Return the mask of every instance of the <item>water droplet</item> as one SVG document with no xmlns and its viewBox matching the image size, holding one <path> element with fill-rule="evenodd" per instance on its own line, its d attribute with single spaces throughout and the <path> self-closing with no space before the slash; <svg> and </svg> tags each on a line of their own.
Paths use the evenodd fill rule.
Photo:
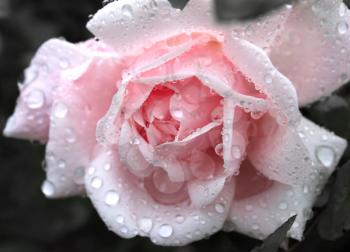
<svg viewBox="0 0 350 252">
<path fill-rule="evenodd" d="M 264 77 L 264 79 L 265 83 L 270 84 L 272 83 L 272 78 L 271 74 L 266 74 Z"/>
<path fill-rule="evenodd" d="M 26 98 L 26 102 L 27 106 L 31 109 L 37 109 L 41 108 L 44 104 L 45 102 L 45 98 L 44 93 L 40 90 L 33 90 L 28 94 Z"/>
<path fill-rule="evenodd" d="M 66 141 L 69 143 L 73 143 L 77 140 L 76 139 L 75 133 L 73 129 L 67 129 L 66 132 Z"/>
<path fill-rule="evenodd" d="M 105 171 L 109 171 L 111 168 L 111 164 L 110 163 L 106 163 L 103 168 L 104 168 Z"/>
<path fill-rule="evenodd" d="M 58 118 L 65 118 L 68 112 L 68 110 L 67 106 L 63 103 L 57 103 L 54 108 L 54 115 Z"/>
<path fill-rule="evenodd" d="M 118 215 L 116 218 L 117 223 L 122 224 L 124 223 L 124 217 L 122 215 Z"/>
<path fill-rule="evenodd" d="M 215 122 L 220 122 L 222 119 L 223 114 L 223 110 L 221 106 L 219 106 L 215 108 L 211 113 L 211 120 Z"/>
<path fill-rule="evenodd" d="M 215 146 L 215 151 L 218 156 L 223 156 L 224 148 L 224 147 L 222 143 L 219 144 Z"/>
<path fill-rule="evenodd" d="M 342 35 L 346 33 L 347 33 L 349 26 L 348 28 L 348 23 L 346 21 L 342 21 L 338 23 L 337 26 L 338 33 Z"/>
<path fill-rule="evenodd" d="M 245 210 L 250 211 L 254 210 L 253 209 L 253 206 L 251 205 L 246 205 L 245 208 Z"/>
<path fill-rule="evenodd" d="M 185 219 L 182 215 L 177 215 L 175 218 L 177 223 L 181 224 L 182 223 L 186 220 Z"/>
<path fill-rule="evenodd" d="M 182 110 L 178 109 L 174 109 L 172 112 L 172 117 L 173 115 L 174 119 L 178 120 L 182 120 L 184 117 L 184 112 Z"/>
<path fill-rule="evenodd" d="M 69 67 L 69 63 L 68 60 L 64 59 L 61 59 L 60 63 L 59 64 L 62 69 L 67 69 Z"/>
<path fill-rule="evenodd" d="M 139 145 L 140 144 L 140 140 L 136 137 L 134 139 L 133 137 L 130 141 L 130 144 L 135 145 Z"/>
<path fill-rule="evenodd" d="M 153 223 L 151 219 L 149 218 L 142 218 L 138 220 L 138 225 L 141 231 L 146 232 L 144 233 L 149 233 L 151 230 L 153 226 Z"/>
<path fill-rule="evenodd" d="M 91 175 L 95 173 L 95 167 L 92 166 L 88 168 L 88 174 Z"/>
<path fill-rule="evenodd" d="M 217 213 L 221 214 L 225 212 L 225 206 L 223 204 L 219 203 L 215 205 L 215 209 Z"/>
<path fill-rule="evenodd" d="M 281 202 L 278 207 L 280 210 L 286 210 L 288 208 L 288 204 L 285 202 Z"/>
<path fill-rule="evenodd" d="M 43 182 L 41 189 L 42 193 L 47 197 L 52 197 L 55 193 L 55 187 L 53 183 L 47 180 Z"/>
<path fill-rule="evenodd" d="M 171 226 L 167 224 L 164 224 L 160 226 L 158 230 L 158 233 L 161 237 L 166 238 L 170 237 L 173 233 L 173 229 L 172 226 Z"/>
<path fill-rule="evenodd" d="M 62 169 L 66 168 L 66 162 L 63 160 L 59 160 L 58 162 L 58 166 L 61 170 Z"/>
<path fill-rule="evenodd" d="M 231 149 L 232 155 L 235 159 L 240 159 L 242 157 L 242 153 L 240 147 L 238 146 L 232 146 L 232 151 Z"/>
<path fill-rule="evenodd" d="M 261 227 L 257 224 L 253 224 L 252 227 L 253 230 L 259 230 L 260 228 Z"/>
<path fill-rule="evenodd" d="M 118 193 L 113 190 L 109 190 L 111 191 L 106 192 L 104 199 L 105 204 L 109 206 L 115 206 L 119 201 L 120 197 Z"/>
<path fill-rule="evenodd" d="M 102 178 L 97 177 L 93 177 L 91 181 L 91 186 L 95 189 L 100 189 L 102 187 L 103 183 L 104 182 L 100 179 Z"/>
<path fill-rule="evenodd" d="M 324 166 L 328 168 L 332 167 L 336 157 L 335 154 L 334 150 L 330 147 L 326 146 L 318 146 L 316 150 L 316 156 L 320 163 Z"/>
<path fill-rule="evenodd" d="M 121 11 L 122 9 L 122 13 L 124 17 L 128 18 L 132 18 L 133 16 L 133 10 L 131 5 L 127 4 L 125 4 L 124 6 L 123 4 Z"/>
</svg>

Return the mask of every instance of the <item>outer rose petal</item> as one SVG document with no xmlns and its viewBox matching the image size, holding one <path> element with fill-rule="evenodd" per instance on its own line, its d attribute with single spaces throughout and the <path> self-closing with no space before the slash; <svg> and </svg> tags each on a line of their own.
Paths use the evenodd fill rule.
<svg viewBox="0 0 350 252">
<path fill-rule="evenodd" d="M 20 96 L 18 99 L 15 112 L 8 122 L 4 131 L 4 135 L 7 136 L 32 140 L 38 140 L 44 142 L 48 140 L 49 126 L 49 116 L 52 103 L 52 92 L 59 82 L 60 74 L 63 69 L 68 67 L 67 62 L 67 54 L 70 53 L 70 67 L 74 67 L 80 64 L 86 60 L 86 56 L 79 50 L 77 46 L 58 39 L 51 39 L 42 45 L 34 57 L 30 65 L 26 70 L 24 84 L 20 86 Z"/>
<path fill-rule="evenodd" d="M 350 76 L 350 37 L 349 24 L 350 16 L 348 8 L 344 5 L 342 0 L 303 0 L 296 1 L 291 14 L 288 19 L 284 29 L 279 36 L 281 36 L 270 47 L 270 56 L 276 67 L 292 81 L 297 90 L 300 106 L 305 105 L 329 94 L 349 80 Z"/>
<path fill-rule="evenodd" d="M 234 229 L 239 232 L 261 239 L 266 237 L 286 221 L 290 217 L 297 214 L 297 218 L 288 235 L 293 238 L 301 240 L 306 221 L 311 217 L 311 209 L 318 195 L 321 191 L 329 176 L 333 172 L 347 145 L 345 140 L 312 123 L 306 119 L 302 119 L 298 127 L 298 131 L 303 135 L 302 141 L 312 155 L 312 160 L 314 164 L 312 173 L 308 177 L 304 184 L 298 185 L 287 185 L 274 182 L 272 186 L 264 192 L 241 200 L 234 200 L 230 213 L 229 219 L 233 224 Z M 274 157 L 278 156 L 274 153 L 271 153 Z"/>
<path fill-rule="evenodd" d="M 212 0 L 189 1 L 183 11 L 172 8 L 167 0 L 146 0 L 142 1 L 134 0 L 119 0 L 109 4 L 97 12 L 87 26 L 92 33 L 115 48 L 119 52 L 126 54 L 133 54 L 137 55 L 143 48 L 147 47 L 157 41 L 161 41 L 177 34 L 181 34 L 185 29 L 187 32 L 194 31 L 200 31 L 220 33 L 226 33 L 227 37 L 233 35 L 247 40 L 258 46 L 263 47 L 270 45 L 276 35 L 283 28 L 283 24 L 288 16 L 290 9 L 286 7 L 254 22 L 231 24 L 226 26 L 217 24 L 215 17 L 215 12 Z M 123 34 L 114 32 L 123 30 Z"/>
<path fill-rule="evenodd" d="M 99 213 L 101 217 L 112 231 L 125 238 L 130 238 L 136 235 L 147 236 L 156 244 L 174 246 L 183 245 L 203 238 L 220 230 L 227 216 L 228 209 L 231 203 L 234 191 L 233 181 L 227 182 L 223 190 L 213 203 L 203 208 L 194 208 L 184 203 L 180 205 L 163 205 L 156 203 L 145 190 L 142 184 L 132 174 L 128 173 L 125 167 L 120 163 L 120 159 L 114 150 L 110 151 L 101 149 L 86 175 L 86 186 L 89 196 Z M 106 163 L 110 164 L 113 166 L 107 171 L 103 168 Z"/>
<path fill-rule="evenodd" d="M 58 197 L 80 193 L 84 188 L 84 174 L 85 170 L 90 163 L 93 150 L 97 144 L 95 135 L 97 122 L 106 112 L 110 104 L 113 95 L 117 90 L 116 84 L 120 76 L 121 67 L 116 58 L 110 56 L 106 57 L 96 55 L 84 64 L 76 68 L 70 68 L 67 72 L 63 73 L 60 82 L 60 88 L 53 93 L 53 98 L 54 102 L 51 117 L 51 121 L 49 141 L 47 147 L 47 156 L 46 160 L 47 168 L 47 179 L 53 186 L 55 190 L 47 196 L 52 197 Z"/>
</svg>

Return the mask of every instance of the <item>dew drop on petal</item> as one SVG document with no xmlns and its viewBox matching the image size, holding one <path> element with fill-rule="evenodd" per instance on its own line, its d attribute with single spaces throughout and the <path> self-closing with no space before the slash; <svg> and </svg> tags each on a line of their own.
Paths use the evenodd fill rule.
<svg viewBox="0 0 350 252">
<path fill-rule="evenodd" d="M 60 118 L 65 118 L 68 112 L 68 110 L 67 106 L 63 103 L 57 103 L 54 108 L 54 113 L 55 117 Z"/>
<path fill-rule="evenodd" d="M 232 155 L 235 159 L 240 159 L 242 156 L 241 150 L 239 146 L 232 146 L 232 151 L 231 149 Z"/>
<path fill-rule="evenodd" d="M 337 26 L 338 33 L 342 35 L 346 33 L 347 32 L 349 27 L 348 28 L 348 23 L 346 21 L 342 21 L 338 23 Z"/>
<path fill-rule="evenodd" d="M 113 190 L 109 190 L 111 191 L 107 191 L 105 195 L 104 200 L 105 204 L 109 206 L 115 206 L 119 201 L 120 197 L 118 193 Z"/>
<path fill-rule="evenodd" d="M 124 223 L 124 217 L 122 215 L 118 215 L 116 218 L 117 223 L 122 224 Z"/>
<path fill-rule="evenodd" d="M 335 160 L 335 154 L 334 150 L 330 147 L 326 146 L 318 146 L 316 150 L 316 156 L 320 163 L 324 166 L 328 168 L 332 167 L 333 164 Z"/>
<path fill-rule="evenodd" d="M 215 146 L 215 153 L 219 156 L 223 156 L 224 148 L 223 144 L 221 143 Z"/>
<path fill-rule="evenodd" d="M 286 210 L 288 208 L 288 204 L 285 202 L 281 202 L 278 206 L 279 209 L 282 210 Z"/>
<path fill-rule="evenodd" d="M 185 217 L 181 215 L 177 215 L 175 218 L 177 223 L 181 224 L 182 223 L 185 221 Z"/>
<path fill-rule="evenodd" d="M 133 137 L 130 141 L 130 144 L 135 145 L 139 145 L 140 144 L 140 140 L 136 137 L 134 139 Z"/>
<path fill-rule="evenodd" d="M 44 181 L 41 188 L 42 192 L 45 196 L 50 197 L 54 195 L 55 193 L 55 187 L 53 183 L 47 180 L 45 181 Z"/>
<path fill-rule="evenodd" d="M 221 214 L 225 212 L 225 206 L 223 204 L 219 203 L 215 205 L 215 209 L 217 213 Z"/>
<path fill-rule="evenodd" d="M 184 118 L 184 114 L 182 110 L 178 109 L 174 109 L 172 112 L 172 117 L 173 115 L 174 119 L 178 120 L 182 120 Z"/>
<path fill-rule="evenodd" d="M 259 230 L 260 228 L 261 227 L 257 224 L 253 224 L 252 227 L 253 230 Z"/>
<path fill-rule="evenodd" d="M 91 180 L 91 186 L 95 189 L 100 189 L 102 187 L 103 183 L 102 179 L 98 177 L 93 177 Z"/>
<path fill-rule="evenodd" d="M 41 108 L 44 104 L 45 102 L 45 98 L 44 93 L 40 90 L 33 90 L 27 95 L 26 99 L 26 103 L 28 107 L 28 108 L 33 109 L 37 109 Z"/>
<path fill-rule="evenodd" d="M 164 224 L 160 226 L 158 230 L 158 233 L 161 237 L 166 238 L 170 237 L 173 233 L 173 229 L 172 226 L 171 226 L 167 224 Z"/>
<path fill-rule="evenodd" d="M 149 233 L 151 230 L 153 226 L 153 224 L 152 219 L 148 218 L 142 218 L 138 220 L 138 226 L 140 230 L 146 233 Z"/>
</svg>

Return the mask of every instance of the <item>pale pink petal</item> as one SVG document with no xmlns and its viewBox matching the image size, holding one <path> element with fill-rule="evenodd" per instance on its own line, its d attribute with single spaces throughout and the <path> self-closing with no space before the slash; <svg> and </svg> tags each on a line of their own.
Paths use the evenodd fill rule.
<svg viewBox="0 0 350 252">
<path fill-rule="evenodd" d="M 97 144 L 95 134 L 97 121 L 106 113 L 113 95 L 117 90 L 116 82 L 120 77 L 121 66 L 118 61 L 112 57 L 107 58 L 95 55 L 86 66 L 85 72 L 78 67 L 77 71 L 81 74 L 65 75 L 59 81 L 60 86 L 53 94 L 54 103 L 52 108 L 49 141 L 47 145 L 47 154 L 46 158 L 47 174 L 47 179 L 46 186 L 49 182 L 53 189 L 46 195 L 49 197 L 60 197 L 80 193 L 84 190 L 84 173 L 90 163 L 94 148 Z M 109 169 L 111 165 L 106 163 L 104 169 Z M 74 80 L 66 78 L 69 76 L 74 76 Z M 70 68 L 70 73 L 74 72 L 74 68 Z"/>
<path fill-rule="evenodd" d="M 223 190 L 210 205 L 202 208 L 193 208 L 186 202 L 174 205 L 166 205 L 156 202 L 140 182 L 136 180 L 134 175 L 127 173 L 125 167 L 120 163 L 119 158 L 113 150 L 112 155 L 108 155 L 109 151 L 101 149 L 98 154 L 92 165 L 94 169 L 89 170 L 85 177 L 88 194 L 101 217 L 111 230 L 121 236 L 126 238 L 130 238 L 137 235 L 150 237 L 153 242 L 160 245 L 184 245 L 194 241 L 199 240 L 220 230 L 226 218 L 233 195 L 234 186 L 233 181 L 226 183 Z M 105 163 L 109 163 L 113 164 L 111 169 L 106 171 L 103 167 Z"/>
<path fill-rule="evenodd" d="M 265 47 L 269 46 L 275 37 L 283 29 L 283 25 L 291 8 L 284 7 L 277 11 L 272 12 L 268 17 L 259 18 L 258 20 L 242 23 L 232 23 L 224 25 L 219 25 L 215 17 L 215 11 L 213 7 L 213 2 L 209 0 L 193 1 L 189 1 L 183 11 L 172 8 L 167 0 L 147 0 L 140 2 L 136 0 L 125 0 L 123 1 L 116 1 L 109 4 L 96 13 L 92 20 L 88 23 L 87 27 L 93 34 L 114 47 L 115 49 L 124 54 L 132 54 L 137 55 L 150 45 L 156 42 L 164 40 L 175 35 L 182 34 L 185 29 L 188 32 L 210 32 L 227 36 L 233 36 L 245 39 L 255 44 L 260 47 Z M 114 32 L 116 31 L 124 31 L 122 34 Z"/>
<path fill-rule="evenodd" d="M 261 178 L 262 174 L 253 175 L 256 179 L 246 179 L 244 174 L 237 177 L 237 192 L 240 195 L 234 201 L 230 213 L 229 221 L 233 223 L 233 227 L 236 231 L 244 233 L 256 238 L 262 239 L 269 235 L 287 220 L 290 216 L 297 215 L 297 218 L 288 235 L 293 238 L 300 240 L 303 238 L 303 231 L 307 220 L 311 218 L 312 208 L 316 199 L 331 173 L 333 172 L 346 147 L 346 141 L 343 139 L 303 118 L 297 130 L 302 137 L 302 142 L 308 149 L 312 163 L 312 169 L 309 165 L 302 168 L 312 170 L 300 185 L 288 185 Z M 258 184 L 261 191 L 252 191 L 248 194 L 242 194 L 242 185 L 248 188 L 250 183 L 253 188 Z M 297 157 L 291 156 L 292 151 L 285 157 L 297 159 Z M 280 155 L 275 153 L 270 153 L 276 159 Z M 252 169 L 246 166 L 242 166 L 243 169 Z M 289 164 L 281 164 L 280 168 L 287 165 Z M 240 184 L 239 179 L 245 180 Z"/>
<path fill-rule="evenodd" d="M 296 1 L 284 28 L 279 37 L 270 47 L 270 56 L 275 66 L 285 75 L 290 79 L 296 88 L 300 106 L 305 105 L 331 93 L 349 80 L 350 76 L 349 64 L 350 50 L 349 11 L 342 0 L 311 0 L 309 1 Z"/>
<path fill-rule="evenodd" d="M 47 142 L 49 131 L 49 117 L 53 99 L 52 94 L 59 85 L 60 76 L 62 71 L 69 67 L 75 67 L 85 62 L 89 58 L 86 51 L 80 49 L 79 45 L 75 45 L 59 39 L 51 39 L 42 45 L 32 60 L 30 65 L 25 71 L 25 76 L 24 83 L 19 85 L 20 93 L 15 111 L 8 123 L 4 131 L 4 135 L 12 137 L 21 138 L 31 140 L 38 140 L 42 142 Z M 68 62 L 67 53 L 71 55 Z"/>
<path fill-rule="evenodd" d="M 225 185 L 226 179 L 225 177 L 214 177 L 216 178 L 205 180 L 194 180 L 188 183 L 188 192 L 191 200 L 191 204 L 195 207 L 201 208 L 202 207 L 212 203 L 215 199 L 222 191 Z"/>
<path fill-rule="evenodd" d="M 298 109 L 297 96 L 295 89 L 291 82 L 274 67 L 266 53 L 261 49 L 246 41 L 238 39 L 227 39 L 224 43 L 224 51 L 226 55 L 244 75 L 248 79 L 256 86 L 256 89 L 260 90 L 267 96 L 270 106 L 269 111 L 277 120 L 281 124 L 289 123 L 294 124 L 300 120 L 300 113 Z"/>
</svg>

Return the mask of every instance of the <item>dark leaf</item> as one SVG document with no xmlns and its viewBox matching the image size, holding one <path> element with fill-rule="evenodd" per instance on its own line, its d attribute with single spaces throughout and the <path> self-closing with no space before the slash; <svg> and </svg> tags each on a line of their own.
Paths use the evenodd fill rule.
<svg viewBox="0 0 350 252">
<path fill-rule="evenodd" d="M 219 20 L 224 21 L 228 21 L 238 19 L 238 20 L 247 19 L 252 19 L 262 15 L 281 6 L 290 3 L 294 0 L 215 0 L 216 13 Z"/>
<path fill-rule="evenodd" d="M 287 233 L 290 229 L 294 222 L 296 217 L 296 215 L 292 217 L 291 217 L 281 226 L 272 234 L 270 235 L 266 238 L 261 246 L 256 248 L 251 251 L 253 252 L 277 252 L 282 243 L 286 238 Z"/>
<path fill-rule="evenodd" d="M 349 229 L 350 225 L 350 173 L 350 161 L 349 161 L 340 168 L 337 174 L 335 182 L 333 186 L 330 199 L 327 207 L 321 215 L 320 220 L 318 227 L 319 232 L 321 237 L 327 240 L 335 240 L 341 237 L 343 234 L 344 229 Z"/>
<path fill-rule="evenodd" d="M 169 1 L 174 8 L 176 8 L 183 9 L 189 1 L 190 0 L 169 0 Z"/>
</svg>

